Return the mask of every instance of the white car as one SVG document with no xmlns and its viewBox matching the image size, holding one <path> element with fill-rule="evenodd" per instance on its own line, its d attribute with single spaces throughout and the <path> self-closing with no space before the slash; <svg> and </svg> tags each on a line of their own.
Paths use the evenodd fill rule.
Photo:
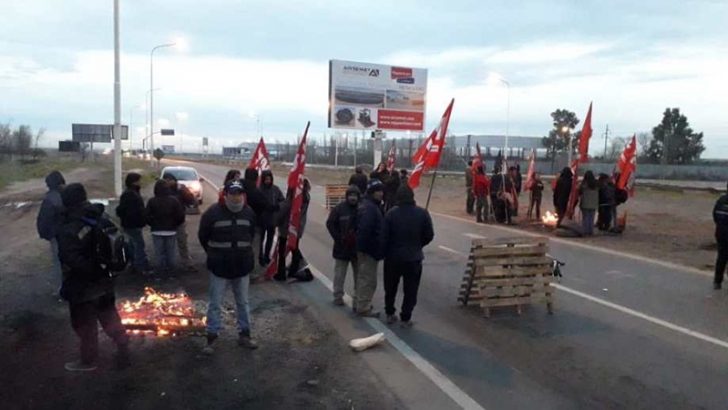
<svg viewBox="0 0 728 410">
<path fill-rule="evenodd" d="M 198 204 L 202 204 L 203 200 L 203 180 L 195 168 L 182 166 L 170 166 L 162 169 L 160 177 L 161 179 L 166 174 L 171 174 L 176 178 L 179 184 L 188 188 L 197 200 Z"/>
</svg>

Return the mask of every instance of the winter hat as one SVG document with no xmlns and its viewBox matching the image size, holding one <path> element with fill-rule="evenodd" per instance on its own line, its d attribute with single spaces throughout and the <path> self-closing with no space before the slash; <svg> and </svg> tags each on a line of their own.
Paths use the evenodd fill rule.
<svg viewBox="0 0 728 410">
<path fill-rule="evenodd" d="M 397 190 L 395 195 L 395 199 L 396 203 L 401 204 L 415 204 L 414 194 L 413 190 L 407 185 L 401 185 Z"/>
<path fill-rule="evenodd" d="M 232 180 L 234 181 L 229 181 L 224 187 L 224 192 L 226 195 L 229 194 L 238 194 L 245 193 L 245 189 L 243 184 L 238 180 Z"/>
<path fill-rule="evenodd" d="M 131 172 L 129 173 L 128 173 L 125 179 L 125 186 L 128 188 L 132 187 L 133 184 L 141 180 L 141 176 L 139 173 Z"/>
<path fill-rule="evenodd" d="M 64 190 L 61 193 L 61 197 L 63 205 L 67 208 L 73 208 L 79 206 L 87 201 L 87 194 L 85 189 L 83 185 L 79 183 L 73 183 L 66 186 Z"/>
<path fill-rule="evenodd" d="M 367 187 L 367 193 L 369 194 L 373 193 L 377 191 L 382 191 L 384 190 L 384 186 L 382 182 L 380 180 L 376 179 L 372 179 L 368 182 Z"/>
</svg>

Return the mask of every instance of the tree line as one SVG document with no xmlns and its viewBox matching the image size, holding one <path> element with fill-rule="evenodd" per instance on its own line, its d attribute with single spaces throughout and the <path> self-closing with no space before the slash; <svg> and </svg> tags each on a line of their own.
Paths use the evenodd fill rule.
<svg viewBox="0 0 728 410">
<path fill-rule="evenodd" d="M 45 151 L 38 148 L 38 140 L 43 137 L 45 130 L 41 127 L 35 134 L 29 125 L 20 125 L 15 129 L 8 123 L 0 123 L 0 159 L 12 159 L 16 157 L 23 159 L 32 158 L 33 160 L 46 155 Z"/>
</svg>

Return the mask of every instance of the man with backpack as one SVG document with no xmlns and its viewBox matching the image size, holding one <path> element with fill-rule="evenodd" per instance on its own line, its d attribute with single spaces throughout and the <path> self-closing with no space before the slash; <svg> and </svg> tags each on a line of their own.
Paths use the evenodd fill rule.
<svg viewBox="0 0 728 410">
<path fill-rule="evenodd" d="M 132 251 L 132 266 L 136 272 L 146 275 L 152 274 L 151 268 L 149 262 L 145 249 L 145 243 L 143 233 L 143 229 L 146 225 L 144 200 L 140 194 L 141 184 L 141 175 L 131 171 L 126 177 L 125 181 L 126 189 L 120 198 L 119 204 L 116 209 L 116 214 L 120 219 L 124 232 L 129 238 Z"/>
<path fill-rule="evenodd" d="M 346 199 L 331 210 L 326 223 L 327 229 L 334 241 L 333 252 L 333 257 L 335 261 L 335 275 L 333 285 L 334 304 L 340 306 L 345 304 L 343 300 L 345 280 L 349 264 L 351 264 L 353 273 L 355 293 L 356 295 L 356 281 L 358 270 L 356 255 L 356 242 L 357 214 L 361 193 L 356 185 L 350 185 L 346 192 Z M 354 306 L 356 306 L 356 300 L 354 300 Z"/>
<path fill-rule="evenodd" d="M 91 371 L 97 369 L 98 347 L 98 324 L 100 323 L 104 331 L 117 345 L 117 366 L 121 368 L 129 365 L 128 337 L 116 309 L 113 279 L 110 272 L 124 269 L 126 262 L 123 251 L 123 237 L 115 226 L 104 214 L 104 206 L 100 204 L 90 204 L 87 200 L 87 195 L 83 185 L 76 183 L 67 186 L 61 194 L 63 204 L 67 210 L 67 216 L 58 234 L 59 255 L 63 268 L 63 284 L 61 292 L 63 298 L 68 301 L 72 326 L 81 341 L 80 348 L 81 356 L 79 360 L 64 364 L 67 371 Z"/>
<path fill-rule="evenodd" d="M 55 289 L 55 293 L 59 293 L 62 280 L 62 273 L 61 266 L 58 255 L 58 244 L 56 236 L 63 222 L 63 215 L 64 209 L 61 198 L 61 192 L 66 183 L 62 174 L 58 171 L 53 171 L 46 176 L 45 181 L 48 188 L 48 192 L 43 200 L 38 214 L 36 223 L 39 236 L 43 239 L 49 241 L 52 261 L 54 286 L 59 286 Z"/>
<path fill-rule="evenodd" d="M 257 345 L 250 335 L 250 318 L 248 293 L 250 281 L 250 273 L 254 270 L 255 258 L 253 247 L 253 240 L 256 228 L 256 215 L 246 202 L 244 185 L 238 179 L 227 183 L 224 188 L 224 204 L 215 203 L 201 217 L 198 234 L 198 238 L 207 255 L 207 267 L 210 271 L 210 284 L 209 293 L 210 297 L 207 314 L 207 345 L 203 351 L 208 354 L 213 353 L 212 346 L 222 328 L 221 313 L 221 306 L 224 292 L 228 284 L 231 286 L 235 299 L 239 332 L 238 345 L 250 349 L 256 349 Z"/>
</svg>

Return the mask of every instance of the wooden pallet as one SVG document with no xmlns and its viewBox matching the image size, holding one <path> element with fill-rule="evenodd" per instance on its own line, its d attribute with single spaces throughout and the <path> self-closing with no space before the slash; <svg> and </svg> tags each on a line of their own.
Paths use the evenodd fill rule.
<svg viewBox="0 0 728 410">
<path fill-rule="evenodd" d="M 553 289 L 550 285 L 552 277 L 551 258 L 547 257 L 548 247 L 548 239 L 544 237 L 519 237 L 515 238 L 481 239 L 473 240 L 467 266 L 460 289 L 458 300 L 465 306 L 477 305 L 482 308 L 486 317 L 490 317 L 490 307 L 515 306 L 519 316 L 523 305 L 539 302 L 545 302 L 549 313 L 553 313 Z"/>
<path fill-rule="evenodd" d="M 346 199 L 346 190 L 348 189 L 348 185 L 333 184 L 329 184 L 325 186 L 326 209 L 331 209 Z"/>
</svg>

